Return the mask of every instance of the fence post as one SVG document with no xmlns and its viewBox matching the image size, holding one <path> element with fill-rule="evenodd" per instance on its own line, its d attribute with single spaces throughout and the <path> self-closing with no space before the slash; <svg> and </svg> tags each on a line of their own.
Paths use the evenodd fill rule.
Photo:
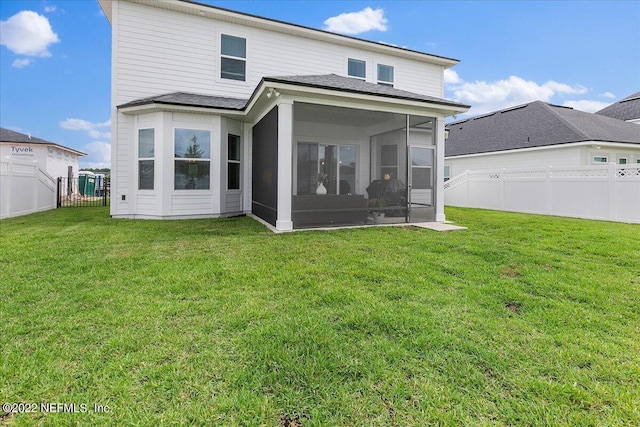
<svg viewBox="0 0 640 427">
<path fill-rule="evenodd" d="M 470 199 L 469 195 L 470 191 L 469 172 L 469 170 L 465 170 L 464 174 L 465 174 L 466 193 L 466 197 L 465 206 L 468 207 L 469 207 Z"/>
<path fill-rule="evenodd" d="M 102 178 L 102 190 L 101 188 L 103 201 L 103 206 L 107 206 L 106 187 L 106 176 Z"/>
<path fill-rule="evenodd" d="M 546 180 L 545 189 L 546 194 L 545 201 L 546 201 L 545 212 L 547 215 L 551 215 L 552 211 L 552 179 L 551 181 L 552 175 L 552 166 L 548 165 L 545 176 Z"/>
<path fill-rule="evenodd" d="M 500 210 L 504 210 L 505 206 L 505 168 L 501 168 L 500 179 Z"/>
<path fill-rule="evenodd" d="M 608 179 L 608 202 L 609 206 L 608 212 L 610 220 L 615 221 L 617 215 L 617 211 L 616 204 L 617 206 L 616 193 L 616 163 L 610 162 L 608 165 L 607 177 Z"/>
</svg>

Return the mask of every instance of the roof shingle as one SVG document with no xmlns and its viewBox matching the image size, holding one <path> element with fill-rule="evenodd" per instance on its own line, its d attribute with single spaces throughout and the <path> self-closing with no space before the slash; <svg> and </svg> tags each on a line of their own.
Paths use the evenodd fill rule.
<svg viewBox="0 0 640 427">
<path fill-rule="evenodd" d="M 0 142 L 17 143 L 38 144 L 55 146 L 78 154 L 83 156 L 87 154 L 77 150 L 55 143 L 25 134 L 17 132 L 4 128 L 0 128 Z"/>
<path fill-rule="evenodd" d="M 618 142 L 634 144 L 640 144 L 640 126 L 609 117 L 583 112 L 567 107 L 556 106 L 539 101 L 481 116 L 451 123 L 447 125 L 449 136 L 445 144 L 445 156 L 454 156 L 546 146 L 587 141 Z"/>
<path fill-rule="evenodd" d="M 444 99 L 415 93 L 394 88 L 389 86 L 370 83 L 358 79 L 340 76 L 335 74 L 322 75 L 290 76 L 264 77 L 262 82 L 280 83 L 304 87 L 317 88 L 390 98 L 429 103 L 446 106 L 459 107 L 461 111 L 466 111 L 469 106 Z M 250 99 L 231 98 L 208 95 L 179 92 L 174 92 L 135 100 L 118 106 L 120 108 L 139 106 L 157 103 L 162 104 L 188 106 L 241 111 L 247 108 Z"/>
<path fill-rule="evenodd" d="M 602 115 L 626 121 L 636 119 L 640 119 L 640 91 L 623 99 L 596 112 L 595 114 Z"/>
</svg>

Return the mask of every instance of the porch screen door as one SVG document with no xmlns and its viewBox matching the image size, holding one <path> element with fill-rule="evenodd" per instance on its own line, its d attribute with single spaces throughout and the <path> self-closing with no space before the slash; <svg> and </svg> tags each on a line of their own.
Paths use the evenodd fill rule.
<svg viewBox="0 0 640 427">
<path fill-rule="evenodd" d="M 434 167 L 435 147 L 414 146 L 410 146 L 409 155 L 408 191 L 409 221 L 413 223 L 418 222 L 434 221 L 435 217 L 434 196 Z"/>
</svg>

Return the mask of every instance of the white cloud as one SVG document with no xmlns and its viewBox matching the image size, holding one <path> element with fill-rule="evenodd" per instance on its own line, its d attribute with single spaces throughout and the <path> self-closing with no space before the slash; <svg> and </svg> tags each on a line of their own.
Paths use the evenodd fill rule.
<svg viewBox="0 0 640 427">
<path fill-rule="evenodd" d="M 490 82 L 480 81 L 466 82 L 453 72 L 445 76 L 445 82 L 448 91 L 452 92 L 455 101 L 471 105 L 472 109 L 466 114 L 473 115 L 486 113 L 538 100 L 545 102 L 550 102 L 555 95 L 585 94 L 588 90 L 580 85 L 573 86 L 563 83 L 552 81 L 541 84 L 515 76 L 511 76 L 507 79 Z"/>
<path fill-rule="evenodd" d="M 564 101 L 563 106 L 571 107 L 577 110 L 593 113 L 606 107 L 611 104 L 609 103 L 597 101 L 585 100 L 580 100 L 576 101 Z"/>
<path fill-rule="evenodd" d="M 373 30 L 386 31 L 387 27 L 386 25 L 388 21 L 384 16 L 384 10 L 380 8 L 374 9 L 367 7 L 360 12 L 344 13 L 334 17 L 331 17 L 324 21 L 325 26 L 325 30 L 333 32 L 353 35 Z"/>
<path fill-rule="evenodd" d="M 49 5 L 51 6 L 45 6 L 44 10 L 46 11 L 44 12 L 50 13 L 55 12 L 57 8 L 57 6 L 53 5 Z"/>
<path fill-rule="evenodd" d="M 30 65 L 31 61 L 30 59 L 26 58 L 20 58 L 14 60 L 11 66 L 19 69 L 24 67 Z"/>
<path fill-rule="evenodd" d="M 32 11 L 22 11 L 11 17 L 6 21 L 0 21 L 0 44 L 5 46 L 14 53 L 21 55 L 41 57 L 48 57 L 52 54 L 48 51 L 49 45 L 60 42 L 60 38 L 53 31 L 47 18 Z"/>
<path fill-rule="evenodd" d="M 107 142 L 97 141 L 93 141 L 85 145 L 81 151 L 87 152 L 87 156 L 80 158 L 81 168 L 109 168 L 111 164 L 111 144 Z"/>
<path fill-rule="evenodd" d="M 83 147 L 82 151 L 86 152 L 89 156 L 82 158 L 81 163 L 83 168 L 101 168 L 110 167 L 111 155 L 111 144 L 102 140 L 111 138 L 111 134 L 109 130 L 111 125 L 111 120 L 94 123 L 81 119 L 69 118 L 59 122 L 59 126 L 64 129 L 76 131 L 86 132 L 89 137 L 94 140 Z"/>
<path fill-rule="evenodd" d="M 457 72 L 454 71 L 450 69 L 446 69 L 444 72 L 444 83 L 447 84 L 456 84 L 461 82 L 461 80 L 457 73 Z"/>
<path fill-rule="evenodd" d="M 605 98 L 611 99 L 615 99 L 616 97 L 615 95 L 609 92 L 606 92 L 601 94 L 598 96 Z"/>
<path fill-rule="evenodd" d="M 86 131 L 89 136 L 93 139 L 107 138 L 111 138 L 111 134 L 108 130 L 112 124 L 110 120 L 103 122 L 94 123 L 80 119 L 70 118 L 63 121 L 59 122 L 59 126 L 64 129 L 71 130 Z"/>
</svg>

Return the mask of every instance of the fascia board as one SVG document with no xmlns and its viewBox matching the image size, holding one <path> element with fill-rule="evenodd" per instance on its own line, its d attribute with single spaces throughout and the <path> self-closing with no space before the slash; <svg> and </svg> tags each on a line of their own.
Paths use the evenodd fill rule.
<svg viewBox="0 0 640 427">
<path fill-rule="evenodd" d="M 140 114 L 158 112 L 164 111 L 183 112 L 209 114 L 231 115 L 241 117 L 246 113 L 242 110 L 225 109 L 217 108 L 211 108 L 176 104 L 157 102 L 147 104 L 118 108 L 118 112 L 129 115 L 134 114 Z"/>
<path fill-rule="evenodd" d="M 586 141 L 571 143 L 558 144 L 535 147 L 507 150 L 493 151 L 489 152 L 468 154 L 452 156 L 446 156 L 445 160 L 451 160 L 487 156 L 499 154 L 519 153 L 564 148 L 570 148 L 587 146 L 598 145 L 602 147 L 613 148 L 631 148 L 640 149 L 640 144 L 607 142 L 593 140 Z"/>
</svg>

